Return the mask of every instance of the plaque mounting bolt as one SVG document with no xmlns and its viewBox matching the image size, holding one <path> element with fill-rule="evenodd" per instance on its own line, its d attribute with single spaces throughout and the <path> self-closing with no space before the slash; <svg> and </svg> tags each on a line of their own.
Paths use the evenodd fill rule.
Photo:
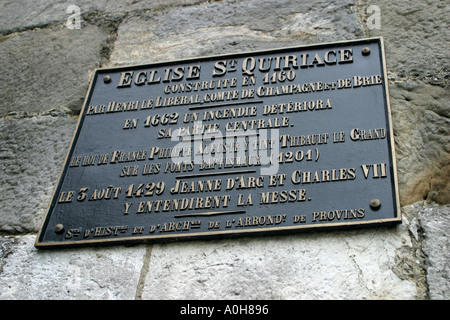
<svg viewBox="0 0 450 320">
<path fill-rule="evenodd" d="M 381 205 L 381 201 L 378 199 L 373 199 L 371 200 L 370 201 L 370 206 L 373 210 L 377 210 L 379 209 Z"/>
<path fill-rule="evenodd" d="M 55 233 L 60 234 L 64 231 L 64 226 L 62 224 L 58 224 L 54 226 L 54 229 Z"/>
<path fill-rule="evenodd" d="M 109 75 L 105 75 L 107 76 L 104 76 L 103 81 L 104 79 L 104 83 L 110 83 L 111 81 L 111 77 Z"/>
<path fill-rule="evenodd" d="M 370 54 L 370 49 L 369 47 L 366 47 L 362 48 L 362 53 L 365 57 L 366 56 Z"/>
</svg>

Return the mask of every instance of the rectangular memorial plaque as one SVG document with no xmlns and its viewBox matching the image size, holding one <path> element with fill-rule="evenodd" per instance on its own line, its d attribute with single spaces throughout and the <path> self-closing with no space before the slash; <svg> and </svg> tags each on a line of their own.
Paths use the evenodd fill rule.
<svg viewBox="0 0 450 320">
<path fill-rule="evenodd" d="M 314 229 L 393 224 L 401 221 L 398 196 L 394 147 L 383 46 L 381 37 L 360 40 L 200 58 L 144 65 L 96 70 L 60 177 L 36 243 L 39 248 L 79 245 L 209 238 L 237 235 L 263 234 Z"/>
</svg>

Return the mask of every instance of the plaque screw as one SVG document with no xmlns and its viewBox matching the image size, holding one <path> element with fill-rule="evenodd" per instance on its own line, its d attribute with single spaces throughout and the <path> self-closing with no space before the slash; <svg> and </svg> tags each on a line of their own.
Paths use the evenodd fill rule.
<svg viewBox="0 0 450 320">
<path fill-rule="evenodd" d="M 370 201 L 370 206 L 373 210 L 377 210 L 379 209 L 381 205 L 381 201 L 378 199 L 373 199 L 371 200 Z"/>
<path fill-rule="evenodd" d="M 362 48 L 362 54 L 365 55 L 365 56 L 370 54 L 370 49 L 369 47 L 366 47 Z"/>
<path fill-rule="evenodd" d="M 107 76 L 104 76 L 103 81 L 104 79 L 104 83 L 110 83 L 111 81 L 111 77 L 109 75 L 105 75 Z"/>
<path fill-rule="evenodd" d="M 55 233 L 60 234 L 64 231 L 64 226 L 62 224 L 58 224 L 54 226 L 54 229 Z"/>
</svg>

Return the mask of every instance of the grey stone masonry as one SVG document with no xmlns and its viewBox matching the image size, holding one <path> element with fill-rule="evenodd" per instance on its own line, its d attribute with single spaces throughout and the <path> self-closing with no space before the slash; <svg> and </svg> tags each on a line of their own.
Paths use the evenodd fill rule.
<svg viewBox="0 0 450 320">
<path fill-rule="evenodd" d="M 0 0 L 0 48 L 2 79 L 0 86 L 0 299 L 308 299 L 450 299 L 450 261 L 448 232 L 450 225 L 450 171 L 449 26 L 450 6 L 448 1 L 326 0 L 241 0 L 204 0 L 32 1 Z M 150 63 L 203 56 L 363 38 L 373 36 L 384 37 L 403 223 L 397 226 L 279 236 L 203 241 L 42 251 L 35 248 L 34 243 L 45 214 L 72 138 L 94 68 Z M 79 28 L 70 23 L 80 22 Z"/>
</svg>

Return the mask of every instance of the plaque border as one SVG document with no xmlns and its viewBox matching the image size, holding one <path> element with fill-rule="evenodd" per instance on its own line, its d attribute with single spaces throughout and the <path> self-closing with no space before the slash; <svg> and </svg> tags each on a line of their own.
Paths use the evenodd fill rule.
<svg viewBox="0 0 450 320">
<path fill-rule="evenodd" d="M 55 186 L 34 244 L 36 248 L 41 249 L 94 246 L 137 244 L 165 242 L 172 242 L 183 239 L 188 240 L 206 240 L 215 239 L 220 240 L 239 237 L 287 234 L 338 229 L 343 230 L 384 225 L 396 225 L 402 221 L 399 191 L 394 136 L 388 84 L 385 50 L 383 37 L 373 37 L 322 43 L 318 43 L 262 50 L 213 55 L 176 60 L 168 60 L 145 64 L 137 64 L 103 68 L 95 68 L 83 104 L 73 135 Z M 384 81 L 383 85 L 386 108 L 387 123 L 389 132 L 389 152 L 392 169 L 392 184 L 394 196 L 394 218 L 363 221 L 315 224 L 275 227 L 264 229 L 223 230 L 190 234 L 170 234 L 138 236 L 104 239 L 51 242 L 43 242 L 39 241 L 47 227 L 52 211 L 54 201 L 70 163 L 70 157 L 75 147 L 85 116 L 85 110 L 94 90 L 94 85 L 101 73 L 142 68 L 165 65 L 185 63 L 256 54 L 280 53 L 285 51 L 300 50 L 348 45 L 359 45 L 360 44 L 378 42 L 380 51 L 381 64 Z"/>
</svg>

